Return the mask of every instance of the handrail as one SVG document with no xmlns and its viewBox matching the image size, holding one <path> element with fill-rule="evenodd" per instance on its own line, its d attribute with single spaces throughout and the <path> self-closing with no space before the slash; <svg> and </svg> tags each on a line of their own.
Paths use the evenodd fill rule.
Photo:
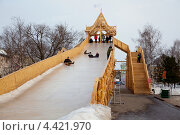
<svg viewBox="0 0 180 135">
<path fill-rule="evenodd" d="M 126 53 L 127 53 L 131 50 L 129 50 L 129 46 L 121 41 L 115 38 L 113 38 L 114 45 L 118 48 L 125 52 Z"/>
<path fill-rule="evenodd" d="M 118 48 L 120 49 L 126 53 L 127 53 L 128 57 L 129 60 L 127 64 L 130 64 L 129 68 L 132 68 L 130 70 L 130 74 L 132 79 L 131 84 L 131 88 L 134 92 L 135 89 L 134 76 L 133 74 L 134 72 L 133 66 L 131 53 L 128 45 L 115 38 L 113 38 L 114 45 Z"/>
<path fill-rule="evenodd" d="M 93 91 L 91 99 L 91 104 L 97 104 L 108 105 L 109 100 L 110 102 L 110 97 L 112 94 L 113 88 L 114 76 L 113 74 L 115 62 L 114 55 L 114 46 L 113 44 L 113 49 L 110 54 L 109 58 L 105 67 L 102 72 L 101 77 L 97 78 L 96 79 L 94 84 Z"/>
<path fill-rule="evenodd" d="M 134 71 L 133 67 L 132 60 L 131 52 L 129 52 L 129 57 L 131 70 L 132 84 L 132 88 L 134 92 L 135 89 L 134 78 L 134 74 L 133 76 Z"/>
<path fill-rule="evenodd" d="M 93 90 L 91 98 L 91 104 L 97 104 L 97 94 L 98 84 L 100 79 L 98 78 L 96 78 L 95 81 L 93 88 Z"/>
<path fill-rule="evenodd" d="M 110 62 L 111 58 L 113 54 L 112 55 L 113 52 L 111 50 L 109 57 L 107 61 L 104 69 L 102 70 L 101 77 L 103 77 L 105 73 Z M 114 48 L 113 49 L 114 51 Z"/>
<path fill-rule="evenodd" d="M 142 46 L 139 46 L 138 51 L 139 52 L 140 52 L 142 57 L 142 61 L 144 66 L 145 73 L 147 81 L 148 82 L 149 76 L 147 68 L 147 65 L 145 61 L 143 50 L 141 47 Z M 151 89 L 151 85 L 148 83 L 148 88 L 150 92 Z"/>
</svg>

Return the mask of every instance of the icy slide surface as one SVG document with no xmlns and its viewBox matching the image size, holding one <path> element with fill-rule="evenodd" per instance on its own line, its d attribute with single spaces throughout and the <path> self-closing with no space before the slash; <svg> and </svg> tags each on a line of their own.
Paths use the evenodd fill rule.
<svg viewBox="0 0 180 135">
<path fill-rule="evenodd" d="M 89 106 L 93 88 L 94 82 L 96 77 L 100 77 L 105 66 L 107 62 L 107 51 L 110 44 L 87 44 L 83 52 L 78 56 L 74 58 L 75 64 L 70 66 L 66 66 L 62 64 L 58 66 L 50 73 L 46 75 L 40 80 L 25 90 L 22 94 L 15 98 L 5 103 L 0 103 L 0 119 L 16 119 L 18 120 L 25 119 L 29 120 L 34 119 L 58 119 L 67 115 L 73 111 L 82 107 Z M 94 56 L 98 51 L 101 57 L 98 58 L 90 58 L 82 53 L 86 50 L 91 51 Z M 6 95 L 2 95 L 4 99 Z M 0 98 L 1 100 L 1 95 Z"/>
</svg>

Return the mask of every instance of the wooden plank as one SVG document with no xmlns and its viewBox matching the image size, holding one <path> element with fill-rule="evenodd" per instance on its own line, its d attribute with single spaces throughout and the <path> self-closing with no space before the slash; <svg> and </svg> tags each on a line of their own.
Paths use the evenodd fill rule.
<svg viewBox="0 0 180 135">
<path fill-rule="evenodd" d="M 91 98 L 91 104 L 96 104 L 97 100 L 96 102 L 96 98 L 98 87 L 99 78 L 96 78 L 95 81 L 93 88 L 93 90 Z"/>
<path fill-rule="evenodd" d="M 128 62 L 126 61 L 114 61 L 117 62 Z"/>
<path fill-rule="evenodd" d="M 126 70 L 113 70 L 116 71 L 128 71 Z"/>
</svg>

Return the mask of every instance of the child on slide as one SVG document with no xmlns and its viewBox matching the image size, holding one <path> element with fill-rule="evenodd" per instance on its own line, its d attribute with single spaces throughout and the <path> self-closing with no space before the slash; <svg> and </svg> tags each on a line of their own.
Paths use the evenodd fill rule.
<svg viewBox="0 0 180 135">
<path fill-rule="evenodd" d="M 64 64 L 70 66 L 72 64 L 74 64 L 74 62 L 72 62 L 69 58 L 68 56 L 64 61 Z"/>
</svg>

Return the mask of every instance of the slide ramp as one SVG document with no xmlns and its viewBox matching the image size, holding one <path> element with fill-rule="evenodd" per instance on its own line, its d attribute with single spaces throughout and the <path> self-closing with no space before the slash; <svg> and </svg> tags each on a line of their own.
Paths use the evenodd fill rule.
<svg viewBox="0 0 180 135">
<path fill-rule="evenodd" d="M 81 54 L 74 58 L 75 64 L 70 66 L 66 66 L 63 64 L 58 65 L 52 72 L 44 76 L 44 77 L 29 88 L 25 89 L 27 90 L 19 96 L 8 102 L 0 104 L 0 119 L 14 119 L 19 120 L 24 119 L 22 120 L 49 119 L 58 119 L 68 114 L 74 110 L 84 107 L 90 104 L 91 97 L 93 89 L 95 78 L 101 76 L 102 71 L 105 67 L 107 60 L 107 54 L 108 47 L 113 44 L 87 44 L 84 49 L 84 50 Z M 86 50 L 91 51 L 95 55 L 96 52 L 99 52 L 100 56 L 99 58 L 90 58 L 82 53 Z"/>
</svg>

